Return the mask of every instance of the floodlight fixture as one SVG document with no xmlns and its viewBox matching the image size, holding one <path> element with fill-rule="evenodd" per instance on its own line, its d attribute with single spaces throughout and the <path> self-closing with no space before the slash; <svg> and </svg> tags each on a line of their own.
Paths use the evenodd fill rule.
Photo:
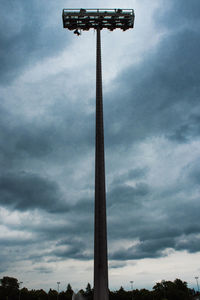
<svg viewBox="0 0 200 300">
<path fill-rule="evenodd" d="M 125 31 L 134 27 L 135 14 L 133 9 L 82 9 L 63 9 L 62 15 L 63 23 L 63 27 L 72 31 L 79 36 L 82 30 L 87 31 L 91 29 L 95 29 L 97 33 L 96 54 L 96 128 L 95 163 L 95 216 L 94 221 L 95 225 L 94 232 L 94 300 L 109 300 L 108 279 L 108 267 L 107 244 L 107 230 L 106 207 L 106 195 L 105 172 L 104 145 L 103 107 L 102 77 L 101 54 L 101 29 L 107 29 L 111 31 L 118 29 Z"/>
<path fill-rule="evenodd" d="M 134 21 L 135 17 L 133 9 L 63 9 L 63 15 L 62 13 L 63 23 L 63 27 L 72 30 L 85 30 L 87 31 L 92 28 L 95 29 L 100 29 L 100 30 L 105 28 L 111 31 L 118 28 L 124 31 L 134 27 Z"/>
</svg>

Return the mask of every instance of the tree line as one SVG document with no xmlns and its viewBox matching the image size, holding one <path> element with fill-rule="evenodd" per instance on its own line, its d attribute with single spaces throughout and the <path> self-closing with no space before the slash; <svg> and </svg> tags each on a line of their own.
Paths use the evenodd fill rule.
<svg viewBox="0 0 200 300">
<path fill-rule="evenodd" d="M 119 290 L 113 291 L 109 291 L 109 300 L 193 300 L 197 298 L 200 294 L 193 289 L 188 288 L 187 283 L 179 279 L 177 279 L 172 282 L 164 280 L 156 284 L 151 291 L 144 289 L 135 289 L 131 291 L 127 291 L 121 286 Z M 51 289 L 47 292 L 42 289 L 36 290 L 29 290 L 25 287 L 20 289 L 20 282 L 16 278 L 5 276 L 0 281 L 0 300 L 72 300 L 73 290 L 70 284 L 67 285 L 66 290 L 59 293 L 55 290 Z M 88 283 L 84 291 L 82 288 L 79 292 L 85 300 L 93 300 L 93 290 L 91 287 L 90 283 Z"/>
</svg>

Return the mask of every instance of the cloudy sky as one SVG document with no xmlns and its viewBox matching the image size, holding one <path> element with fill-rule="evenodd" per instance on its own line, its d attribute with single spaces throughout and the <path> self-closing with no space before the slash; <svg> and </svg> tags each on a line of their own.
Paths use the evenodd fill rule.
<svg viewBox="0 0 200 300">
<path fill-rule="evenodd" d="M 111 289 L 118 289 L 121 285 L 130 290 L 129 280 L 133 280 L 135 288 L 150 288 L 161 279 L 172 280 L 179 278 L 188 281 L 190 288 L 195 285 L 194 276 L 200 275 L 200 184 L 200 105 L 199 101 L 200 63 L 199 57 L 200 41 L 199 0 L 109 0 L 62 0 L 58 1 L 30 0 L 9 0 L 0 2 L 0 137 L 0 278 L 7 275 L 17 277 L 27 288 L 56 288 L 56 282 L 60 281 L 63 290 L 69 281 L 74 289 L 85 288 L 87 282 L 93 282 L 94 155 L 95 93 L 95 49 L 96 37 L 94 31 L 85 32 L 79 37 L 62 28 L 62 8 L 96 7 L 101 8 L 135 8 L 135 29 L 127 31 L 102 32 L 102 41 L 106 162 L 109 266 L 109 284 Z"/>
</svg>

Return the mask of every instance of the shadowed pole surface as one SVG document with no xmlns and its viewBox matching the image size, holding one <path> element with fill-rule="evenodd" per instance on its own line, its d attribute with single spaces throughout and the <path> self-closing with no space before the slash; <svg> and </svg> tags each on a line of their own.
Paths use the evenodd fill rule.
<svg viewBox="0 0 200 300">
<path fill-rule="evenodd" d="M 104 137 L 103 114 L 102 84 L 101 56 L 101 43 L 100 30 L 101 29 L 97 28 L 96 71 L 96 139 L 95 162 L 95 221 L 94 244 L 94 300 L 108 300 L 108 273 L 107 250 L 107 236 L 106 213 L 106 200 L 105 177 L 105 172 L 104 149 Z"/>
</svg>

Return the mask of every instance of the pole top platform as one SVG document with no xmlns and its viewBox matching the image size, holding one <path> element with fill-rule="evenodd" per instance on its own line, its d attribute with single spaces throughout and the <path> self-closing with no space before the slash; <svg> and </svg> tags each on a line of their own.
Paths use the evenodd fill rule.
<svg viewBox="0 0 200 300">
<path fill-rule="evenodd" d="M 86 9 L 80 8 L 82 9 L 63 9 L 62 17 L 63 19 L 63 27 L 72 30 L 88 30 L 92 28 L 97 30 L 97 28 L 101 29 L 105 28 L 111 31 L 118 28 L 124 31 L 134 27 L 134 23 L 135 15 L 133 9 Z"/>
</svg>

